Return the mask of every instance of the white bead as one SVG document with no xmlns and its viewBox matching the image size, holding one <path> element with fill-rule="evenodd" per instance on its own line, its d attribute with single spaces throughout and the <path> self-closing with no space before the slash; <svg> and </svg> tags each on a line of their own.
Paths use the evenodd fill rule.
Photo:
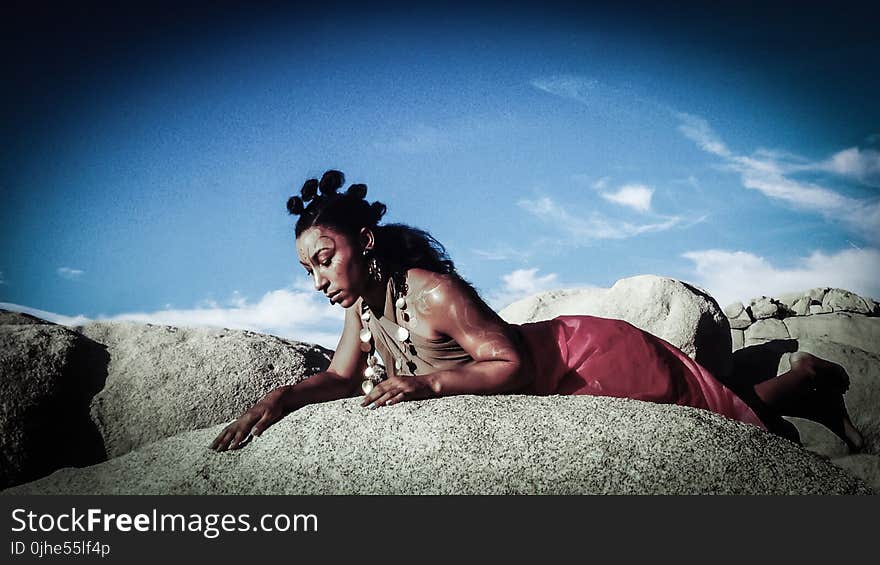
<svg viewBox="0 0 880 565">
<path fill-rule="evenodd" d="M 405 341 L 409 338 L 409 333 L 407 329 L 403 327 L 399 327 L 397 331 L 397 337 L 399 341 Z"/>
<path fill-rule="evenodd" d="M 372 390 L 374 386 L 373 382 L 369 380 L 366 380 L 362 382 L 361 387 L 364 393 L 365 394 L 369 394 Z"/>
<path fill-rule="evenodd" d="M 369 311 L 367 311 L 361 314 L 361 318 L 364 322 L 368 322 L 371 318 L 371 315 Z"/>
<path fill-rule="evenodd" d="M 372 366 L 368 367 L 364 370 L 364 376 L 367 378 L 374 376 L 375 372 Z"/>
<path fill-rule="evenodd" d="M 367 328 L 363 328 L 360 332 L 360 338 L 361 342 L 370 342 L 372 338 L 372 336 L 371 331 Z"/>
<path fill-rule="evenodd" d="M 406 303 L 404 297 L 400 297 L 396 300 L 395 304 L 398 309 L 405 309 L 406 307 Z"/>
<path fill-rule="evenodd" d="M 395 359 L 395 367 L 397 371 L 400 371 L 402 367 L 402 361 L 400 358 L 396 358 L 398 359 Z"/>
</svg>

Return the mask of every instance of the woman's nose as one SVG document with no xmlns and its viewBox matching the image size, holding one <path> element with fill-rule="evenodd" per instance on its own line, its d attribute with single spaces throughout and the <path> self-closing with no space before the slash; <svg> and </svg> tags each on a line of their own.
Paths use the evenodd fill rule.
<svg viewBox="0 0 880 565">
<path fill-rule="evenodd" d="M 325 277 L 320 276 L 316 271 L 314 276 L 315 280 L 315 285 L 316 291 L 322 292 L 328 281 Z"/>
</svg>

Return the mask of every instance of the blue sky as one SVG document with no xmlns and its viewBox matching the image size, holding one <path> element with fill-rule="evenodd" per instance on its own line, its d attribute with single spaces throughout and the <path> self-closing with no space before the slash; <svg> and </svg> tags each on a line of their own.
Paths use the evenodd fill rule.
<svg viewBox="0 0 880 565">
<path fill-rule="evenodd" d="M 122 15 L 106 11 L 100 20 L 78 13 L 35 19 L 24 15 L 12 40 L 20 59 L 8 64 L 2 131 L 7 142 L 0 168 L 5 204 L 0 212 L 0 307 L 29 311 L 66 324 L 91 319 L 128 319 L 172 324 L 242 327 L 336 347 L 344 310 L 321 299 L 297 261 L 286 201 L 309 178 L 336 167 L 388 206 L 387 222 L 405 222 L 428 230 L 444 243 L 460 270 L 495 308 L 543 289 L 584 286 L 608 287 L 620 278 L 649 273 L 686 280 L 709 290 L 722 303 L 820 286 L 838 286 L 880 299 L 880 112 L 877 107 L 879 42 L 864 7 L 804 9 L 781 3 L 746 14 L 734 3 L 711 8 L 683 4 L 674 10 L 648 5 L 585 8 L 543 3 L 537 7 L 355 8 L 328 5 L 320 11 L 289 7 L 247 11 L 227 6 L 207 14 L 193 8 L 171 18 L 155 11 Z"/>
</svg>

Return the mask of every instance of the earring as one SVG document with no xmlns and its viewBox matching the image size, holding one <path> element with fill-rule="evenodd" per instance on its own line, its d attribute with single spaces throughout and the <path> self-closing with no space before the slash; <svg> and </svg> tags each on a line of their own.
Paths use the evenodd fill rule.
<svg viewBox="0 0 880 565">
<path fill-rule="evenodd" d="M 365 257 L 369 256 L 370 258 L 368 262 L 368 270 L 370 277 L 374 279 L 378 283 L 382 283 L 382 271 L 381 266 L 376 257 L 370 252 L 371 250 L 366 249 L 362 252 Z"/>
</svg>

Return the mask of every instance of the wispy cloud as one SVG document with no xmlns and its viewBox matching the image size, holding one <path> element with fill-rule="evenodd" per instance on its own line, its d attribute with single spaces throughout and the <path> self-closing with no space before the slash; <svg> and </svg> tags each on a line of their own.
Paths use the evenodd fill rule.
<svg viewBox="0 0 880 565">
<path fill-rule="evenodd" d="M 76 316 L 67 316 L 39 309 L 12 303 L 8 303 L 0 302 L 0 309 L 26 313 L 45 320 L 58 324 L 70 326 L 82 325 L 92 320 L 88 317 L 80 315 Z"/>
<path fill-rule="evenodd" d="M 565 206 L 559 204 L 549 197 L 542 197 L 536 200 L 525 199 L 518 201 L 518 205 L 524 210 L 545 222 L 550 226 L 563 231 L 567 236 L 582 242 L 599 239 L 621 239 L 636 236 L 644 233 L 664 231 L 672 228 L 681 223 L 681 217 L 664 217 L 660 222 L 641 224 L 635 224 L 628 222 L 611 219 L 595 211 L 583 216 L 573 216 Z"/>
<path fill-rule="evenodd" d="M 1 270 L 0 272 L 0 285 L 2 285 L 6 284 L 6 282 L 4 278 L 4 274 Z"/>
<path fill-rule="evenodd" d="M 808 256 L 796 258 L 793 265 L 789 267 L 776 266 L 766 259 L 748 252 L 713 249 L 687 252 L 682 255 L 693 262 L 695 283 L 709 291 L 722 306 L 760 296 L 776 296 L 780 294 L 805 290 L 816 287 L 835 287 L 849 290 L 864 296 L 880 297 L 880 250 L 871 248 L 852 248 L 829 254 L 816 250 Z"/>
<path fill-rule="evenodd" d="M 837 153 L 825 161 L 813 162 L 790 153 L 760 149 L 749 155 L 738 154 L 731 150 L 711 128 L 705 119 L 680 112 L 675 115 L 680 120 L 679 131 L 694 142 L 704 151 L 721 158 L 728 169 L 739 173 L 743 187 L 759 191 L 768 197 L 785 202 L 797 209 L 817 212 L 829 219 L 841 222 L 872 240 L 880 239 L 880 200 L 852 198 L 818 184 L 792 178 L 793 174 L 806 171 L 829 171 L 867 184 L 880 182 L 880 154 L 872 150 L 861 151 L 851 148 Z"/>
<path fill-rule="evenodd" d="M 448 138 L 443 132 L 436 128 L 422 124 L 414 125 L 410 131 L 403 134 L 399 138 L 386 141 L 378 141 L 373 143 L 374 147 L 382 151 L 409 154 L 417 154 L 430 153 L 448 145 Z"/>
<path fill-rule="evenodd" d="M 481 249 L 477 248 L 471 249 L 472 253 L 485 260 L 492 261 L 523 260 L 527 260 L 531 255 L 531 249 L 527 248 L 519 248 L 513 247 L 507 244 L 501 244 L 489 249 Z"/>
<path fill-rule="evenodd" d="M 308 343 L 316 343 L 334 350 L 338 344 L 344 319 L 344 309 L 329 304 L 306 283 L 268 292 L 253 302 L 236 292 L 222 304 L 212 300 L 203 301 L 196 307 L 179 309 L 169 308 L 148 312 L 128 312 L 107 316 L 97 316 L 96 321 L 131 321 L 163 325 L 241 329 L 270 334 Z M 26 312 L 53 322 L 66 325 L 80 325 L 92 320 L 84 316 L 66 316 L 13 304 L 0 304 L 0 308 Z"/>
<path fill-rule="evenodd" d="M 650 211 L 652 196 L 655 190 L 644 185 L 635 184 L 621 186 L 616 192 L 605 192 L 601 193 L 602 198 L 614 203 L 629 207 L 639 212 L 645 213 Z"/>
<path fill-rule="evenodd" d="M 556 75 L 554 76 L 536 78 L 531 81 L 532 86 L 550 94 L 583 102 L 587 100 L 591 93 L 595 92 L 602 84 L 597 80 L 575 75 Z"/>
<path fill-rule="evenodd" d="M 869 149 L 861 149 L 857 147 L 852 147 L 836 153 L 818 166 L 823 169 L 847 177 L 854 179 L 864 184 L 875 187 L 880 187 L 880 151 Z"/>
<path fill-rule="evenodd" d="M 519 269 L 502 276 L 502 286 L 488 293 L 487 302 L 497 311 L 516 301 L 539 292 L 559 287 L 558 276 L 554 273 L 542 276 L 537 276 L 538 268 Z"/>
<path fill-rule="evenodd" d="M 590 106 L 599 111 L 602 107 L 606 108 L 620 106 L 624 101 L 640 103 L 665 112 L 671 111 L 668 107 L 654 99 L 639 94 L 629 85 L 616 86 L 600 80 L 582 75 L 563 74 L 535 78 L 529 82 L 533 87 L 549 94 Z"/>
<path fill-rule="evenodd" d="M 56 270 L 57 274 L 63 278 L 70 280 L 76 280 L 80 278 L 84 273 L 84 271 L 67 267 L 61 267 Z"/>
</svg>

